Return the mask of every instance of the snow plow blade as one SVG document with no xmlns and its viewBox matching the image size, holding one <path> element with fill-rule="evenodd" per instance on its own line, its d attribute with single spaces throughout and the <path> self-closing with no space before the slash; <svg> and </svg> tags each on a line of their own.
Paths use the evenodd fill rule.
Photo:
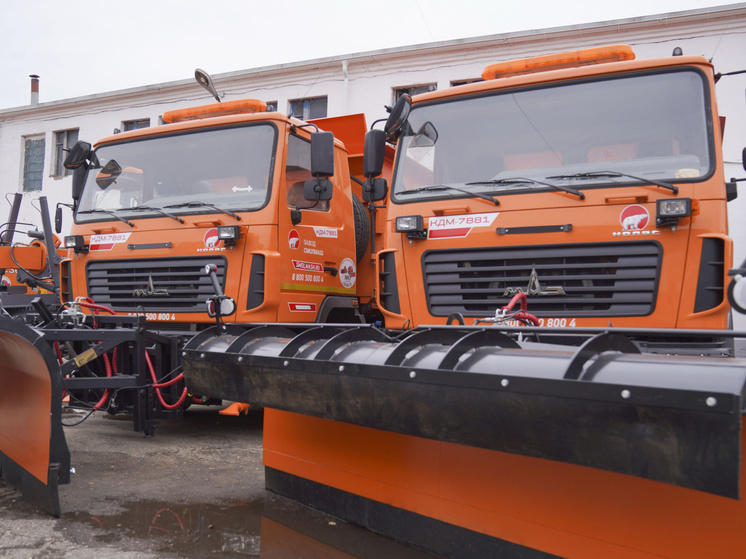
<svg viewBox="0 0 746 559">
<path fill-rule="evenodd" d="M 58 517 L 61 513 L 58 494 L 58 485 L 70 482 L 70 456 L 61 423 L 62 381 L 58 364 L 53 352 L 41 334 L 19 321 L 0 316 L 0 412 L 0 474 L 11 485 L 20 490 L 24 497 L 48 513 Z"/>
<path fill-rule="evenodd" d="M 297 325 L 273 325 L 244 330 L 233 326 L 203 331 L 186 345 L 182 358 L 188 386 L 196 393 L 398 433 L 585 466 L 638 477 L 732 498 L 739 499 L 740 439 L 746 372 L 745 360 L 640 354 L 636 346 L 621 334 L 599 333 L 578 347 L 520 342 L 496 330 L 447 327 L 418 329 L 396 341 L 374 328 L 319 327 L 305 330 Z"/>
</svg>

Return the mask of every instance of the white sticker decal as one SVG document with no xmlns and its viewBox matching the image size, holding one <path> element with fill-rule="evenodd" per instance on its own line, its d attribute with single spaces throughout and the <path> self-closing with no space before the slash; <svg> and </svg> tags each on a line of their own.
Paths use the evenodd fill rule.
<svg viewBox="0 0 746 559">
<path fill-rule="evenodd" d="M 314 226 L 313 228 L 317 238 L 338 238 L 338 231 L 336 228 L 322 227 L 318 226 Z"/>
<path fill-rule="evenodd" d="M 352 259 L 346 258 L 341 262 L 340 275 L 340 279 L 342 284 L 344 288 L 349 289 L 353 287 L 355 283 L 356 279 L 356 271 L 355 264 Z"/>
<path fill-rule="evenodd" d="M 114 245 L 127 242 L 131 234 L 129 231 L 125 233 L 116 233 L 93 235 L 90 237 L 89 251 L 108 251 L 113 249 Z"/>
<path fill-rule="evenodd" d="M 470 214 L 450 216 L 442 216 L 430 217 L 428 221 L 428 239 L 452 238 L 467 237 L 474 227 L 490 227 L 500 212 L 490 212 L 492 213 Z"/>
</svg>

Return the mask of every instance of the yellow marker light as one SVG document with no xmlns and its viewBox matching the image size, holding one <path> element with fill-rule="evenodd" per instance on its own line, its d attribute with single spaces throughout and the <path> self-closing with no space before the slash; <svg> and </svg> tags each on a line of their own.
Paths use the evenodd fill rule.
<svg viewBox="0 0 746 559">
<path fill-rule="evenodd" d="M 163 123 L 173 123 L 192 120 L 238 114 L 249 114 L 266 111 L 266 102 L 256 99 L 243 99 L 237 100 L 169 111 L 165 112 L 162 117 Z"/>
<path fill-rule="evenodd" d="M 604 63 L 634 60 L 635 56 L 631 47 L 627 45 L 613 45 L 609 46 L 560 53 L 530 58 L 497 63 L 485 67 L 482 73 L 482 78 L 486 80 L 502 78 L 532 73 Z"/>
</svg>

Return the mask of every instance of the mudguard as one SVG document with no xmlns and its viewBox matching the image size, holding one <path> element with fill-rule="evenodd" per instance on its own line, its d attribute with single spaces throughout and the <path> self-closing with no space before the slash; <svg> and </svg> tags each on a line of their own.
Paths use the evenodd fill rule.
<svg viewBox="0 0 746 559">
<path fill-rule="evenodd" d="M 62 393 L 62 381 L 59 366 L 54 353 L 42 333 L 16 320 L 0 316 L 0 412 L 0 473 L 7 482 L 22 492 L 23 496 L 50 514 L 58 517 L 61 513 L 58 494 L 58 485 L 70 483 L 70 457 L 61 422 Z"/>
</svg>

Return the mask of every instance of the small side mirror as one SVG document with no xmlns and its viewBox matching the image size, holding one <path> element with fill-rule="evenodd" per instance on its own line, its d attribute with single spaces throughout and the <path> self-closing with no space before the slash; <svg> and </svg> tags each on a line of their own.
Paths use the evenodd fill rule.
<svg viewBox="0 0 746 559">
<path fill-rule="evenodd" d="M 746 169 L 746 147 L 744 147 L 742 151 L 742 165 L 745 171 Z"/>
<path fill-rule="evenodd" d="M 311 201 L 320 201 L 329 200 L 332 198 L 333 186 L 331 181 L 325 178 L 316 178 L 305 181 L 304 186 L 304 199 Z"/>
<path fill-rule="evenodd" d="M 81 141 L 77 141 L 69 151 L 62 165 L 67 169 L 76 169 L 82 165 L 84 165 L 90 156 L 92 151 L 92 147 L 90 143 Z"/>
<path fill-rule="evenodd" d="M 369 179 L 380 175 L 382 171 L 384 162 L 385 152 L 386 133 L 381 130 L 374 129 L 367 132 L 364 138 L 363 171 L 364 176 Z"/>
<path fill-rule="evenodd" d="M 364 202 L 373 202 L 382 200 L 386 198 L 388 191 L 388 186 L 385 178 L 380 177 L 378 178 L 371 178 L 363 183 L 362 192 L 362 198 Z"/>
<path fill-rule="evenodd" d="M 60 205 L 57 205 L 55 213 L 55 232 L 59 235 L 62 231 L 62 209 Z"/>
<path fill-rule="evenodd" d="M 334 137 L 332 132 L 316 132 L 311 135 L 311 172 L 314 177 L 328 177 L 334 175 Z"/>
</svg>

